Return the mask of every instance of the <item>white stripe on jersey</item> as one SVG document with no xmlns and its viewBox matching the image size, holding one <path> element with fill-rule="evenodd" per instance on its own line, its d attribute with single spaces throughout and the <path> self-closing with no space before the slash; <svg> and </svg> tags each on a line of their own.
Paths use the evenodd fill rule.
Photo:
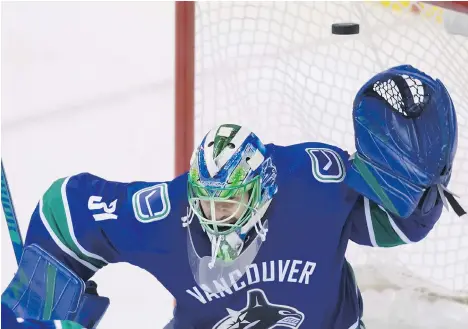
<svg viewBox="0 0 468 329">
<path fill-rule="evenodd" d="M 415 243 L 409 239 L 404 233 L 397 225 L 394 221 L 392 217 L 390 215 L 383 207 L 379 205 L 379 208 L 385 212 L 392 227 L 394 231 L 395 231 L 402 241 L 404 241 L 406 244 Z"/>
<path fill-rule="evenodd" d="M 365 197 L 364 198 L 365 217 L 368 229 L 368 230 L 370 241 L 373 247 L 378 247 L 378 245 L 375 238 L 375 234 L 373 226 L 371 214 L 370 209 L 369 199 Z"/>
<path fill-rule="evenodd" d="M 61 189 L 61 193 L 66 215 L 69 232 L 72 239 L 75 244 L 80 251 L 85 255 L 91 258 L 93 258 L 99 260 L 108 264 L 109 262 L 107 261 L 102 257 L 96 254 L 92 253 L 88 251 L 83 247 L 81 246 L 76 237 L 75 234 L 73 226 L 73 222 L 72 220 L 67 197 L 66 192 L 66 188 L 67 184 L 71 177 L 67 177 L 62 184 Z"/>
<path fill-rule="evenodd" d="M 86 267 L 95 272 L 99 269 L 87 261 L 83 260 L 79 257 L 71 250 L 61 242 L 59 238 L 57 237 L 52 229 L 49 224 L 43 212 L 43 201 L 41 197 L 39 205 L 39 212 L 41 220 L 47 230 L 54 241 L 61 250 L 74 259 Z"/>
</svg>

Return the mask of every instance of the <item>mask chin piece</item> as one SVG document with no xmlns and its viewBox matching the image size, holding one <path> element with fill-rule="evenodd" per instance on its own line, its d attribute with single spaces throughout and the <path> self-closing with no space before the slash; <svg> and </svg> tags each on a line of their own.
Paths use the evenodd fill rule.
<svg viewBox="0 0 468 329">
<path fill-rule="evenodd" d="M 240 247 L 240 253 L 235 257 L 229 257 L 232 259 L 226 260 L 209 255 L 203 256 L 198 253 L 195 247 L 194 238 L 191 233 L 192 224 L 187 227 L 187 243 L 189 263 L 193 276 L 199 287 L 205 291 L 212 293 L 219 293 L 228 289 L 238 282 L 242 278 L 249 266 L 252 264 L 261 248 L 263 242 L 259 235 L 252 236 L 248 244 L 243 241 Z M 215 248 L 219 243 L 218 250 L 223 250 L 224 246 L 229 245 L 223 236 L 216 236 L 214 242 Z M 268 219 L 263 224 L 266 230 L 268 227 Z M 199 245 L 207 245 L 202 243 Z"/>
<path fill-rule="evenodd" d="M 245 238 L 252 228 L 255 228 L 258 237 L 263 243 L 266 239 L 266 235 L 268 231 L 268 228 L 264 226 L 261 220 L 272 201 L 270 200 L 259 209 L 253 213 L 252 217 L 248 221 L 240 230 L 236 230 L 226 235 L 217 235 L 206 232 L 212 244 L 212 254 L 210 263 L 207 266 L 212 269 L 217 259 L 220 259 L 224 261 L 231 261 L 236 258 L 242 253 L 244 246 Z"/>
</svg>

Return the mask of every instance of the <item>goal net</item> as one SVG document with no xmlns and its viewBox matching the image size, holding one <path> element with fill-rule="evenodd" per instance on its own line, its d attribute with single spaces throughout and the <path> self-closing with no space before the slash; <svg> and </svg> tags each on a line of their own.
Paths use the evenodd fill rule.
<svg viewBox="0 0 468 329">
<path fill-rule="evenodd" d="M 176 162 L 179 169 L 186 168 L 193 147 L 211 127 L 221 123 L 234 122 L 248 126 L 264 141 L 282 145 L 308 141 L 319 141 L 334 144 L 352 153 L 355 149 L 352 119 L 352 105 L 354 97 L 360 86 L 376 73 L 392 66 L 410 64 L 443 82 L 451 95 L 457 111 L 459 126 L 459 142 L 453 176 L 449 188 L 463 199 L 468 200 L 468 24 L 467 5 L 452 1 L 453 8 L 447 9 L 424 3 L 398 2 L 198 2 L 194 6 L 194 22 L 180 19 L 177 33 L 179 52 L 177 59 L 177 116 L 176 123 L 177 153 Z M 453 211 L 445 212 L 436 227 L 423 242 L 394 248 L 383 249 L 357 246 L 351 242 L 346 256 L 356 270 L 361 289 L 409 291 L 429 297 L 442 298 L 458 304 L 468 304 L 468 220 L 459 219 Z M 360 24 L 360 35 L 331 35 L 331 24 L 352 21 Z M 195 73 L 194 86 L 190 85 L 192 65 Z"/>
</svg>

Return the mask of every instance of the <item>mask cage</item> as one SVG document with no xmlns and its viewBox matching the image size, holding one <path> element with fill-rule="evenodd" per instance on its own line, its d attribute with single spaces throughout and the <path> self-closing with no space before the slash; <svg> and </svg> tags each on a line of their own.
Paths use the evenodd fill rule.
<svg viewBox="0 0 468 329">
<path fill-rule="evenodd" d="M 226 235 L 236 230 L 240 230 L 248 221 L 257 210 L 260 202 L 261 191 L 260 176 L 258 176 L 246 183 L 235 186 L 215 187 L 202 185 L 192 180 L 189 175 L 188 182 L 188 198 L 189 204 L 192 210 L 198 218 L 203 228 L 208 232 L 215 235 Z M 216 220 L 216 202 L 237 204 L 231 215 L 220 220 Z M 210 204 L 211 219 L 204 214 L 200 204 L 201 201 L 208 201 Z M 243 197 L 247 192 L 249 196 L 246 203 L 231 199 L 241 196 L 240 200 L 244 199 Z M 234 215 L 238 215 L 238 219 L 233 223 L 229 223 L 234 217 Z M 241 214 L 237 214 L 243 205 L 245 209 Z"/>
</svg>

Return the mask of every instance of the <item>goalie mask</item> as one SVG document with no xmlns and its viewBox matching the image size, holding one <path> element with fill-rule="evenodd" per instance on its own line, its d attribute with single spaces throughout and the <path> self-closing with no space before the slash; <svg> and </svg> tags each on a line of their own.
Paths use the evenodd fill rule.
<svg viewBox="0 0 468 329">
<path fill-rule="evenodd" d="M 201 287 L 208 286 L 210 291 L 219 290 L 211 286 L 213 280 L 219 280 L 230 273 L 237 270 L 243 273 L 246 266 L 250 265 L 266 237 L 268 222 L 262 219 L 277 189 L 276 179 L 276 169 L 267 154 L 265 147 L 256 135 L 246 128 L 232 124 L 224 124 L 215 128 L 208 133 L 193 153 L 188 176 L 188 197 L 190 212 L 183 220 L 188 229 L 188 242 L 190 262 L 195 278 Z M 190 226 L 199 224 L 209 239 L 211 255 L 200 255 L 199 244 Z M 191 223 L 194 217 L 198 218 L 198 223 Z M 251 237 L 250 241 L 246 241 L 247 235 Z M 205 236 L 204 241 L 208 241 Z"/>
</svg>

